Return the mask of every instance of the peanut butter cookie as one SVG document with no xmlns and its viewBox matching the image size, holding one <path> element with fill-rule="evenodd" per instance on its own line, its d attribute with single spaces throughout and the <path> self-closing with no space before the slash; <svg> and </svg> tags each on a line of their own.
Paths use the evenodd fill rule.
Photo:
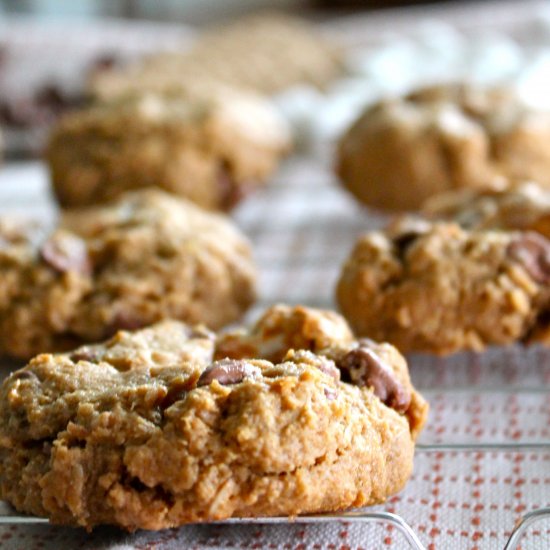
<svg viewBox="0 0 550 550">
<path fill-rule="evenodd" d="M 536 112 L 522 104 L 515 94 L 505 89 L 487 89 L 462 85 L 449 85 L 423 89 L 397 99 L 384 100 L 366 110 L 341 139 L 338 150 L 336 170 L 344 185 L 361 201 L 373 207 L 392 210 L 417 210 L 425 200 L 437 193 L 460 188 L 485 188 L 501 185 L 504 179 L 533 179 L 550 188 L 550 114 L 542 112 Z"/>
<path fill-rule="evenodd" d="M 62 206 L 84 206 L 109 200 L 128 190 L 152 186 L 158 186 L 176 195 L 184 197 L 207 209 L 228 210 L 254 189 L 266 183 L 290 145 L 290 134 L 285 122 L 266 101 L 258 97 L 225 88 L 195 86 L 174 94 L 128 96 L 113 102 L 95 106 L 66 115 L 52 132 L 46 154 L 56 197 Z"/>
<path fill-rule="evenodd" d="M 204 212 L 192 204 L 156 190 L 145 190 L 127 194 L 109 205 L 65 212 L 57 229 L 50 233 L 39 228 L 4 225 L 0 230 L 0 352 L 26 359 L 39 352 L 67 349 L 82 341 L 96 341 L 109 336 L 121 328 L 138 328 L 169 317 L 194 323 L 203 322 L 214 328 L 236 320 L 254 300 L 255 273 L 248 241 L 231 223 L 220 216 Z"/>
<path fill-rule="evenodd" d="M 404 352 L 419 351 L 446 354 L 466 349 L 481 350 L 488 345 L 504 345 L 520 341 L 545 340 L 550 302 L 550 241 L 537 233 L 508 231 L 464 230 L 455 224 L 405 220 L 397 223 L 385 232 L 372 232 L 360 238 L 344 266 L 337 288 L 337 298 L 341 309 L 358 335 L 389 341 Z"/>
<path fill-rule="evenodd" d="M 230 336 L 221 336 L 219 341 L 202 327 L 193 328 L 176 322 L 165 322 L 135 333 L 119 332 L 105 344 L 88 346 L 63 355 L 41 354 L 6 380 L 0 393 L 0 495 L 21 511 L 49 518 L 52 522 L 88 527 L 111 523 L 129 530 L 170 528 L 186 523 L 255 516 L 290 516 L 379 503 L 402 488 L 411 473 L 415 439 L 426 418 L 428 405 L 411 385 L 405 360 L 391 345 L 353 339 L 342 318 L 310 309 L 279 306 L 273 316 L 269 310 L 252 333 L 242 332 L 243 343 L 253 356 L 239 350 L 237 359 L 219 347 Z M 278 338 L 281 359 L 272 363 L 260 355 L 250 342 L 259 346 L 269 324 L 269 339 Z M 284 350 L 289 333 L 299 329 L 292 338 L 306 347 Z M 338 325 L 342 330 L 332 338 L 330 327 Z M 232 334 L 232 350 L 237 350 L 238 335 Z"/>
</svg>

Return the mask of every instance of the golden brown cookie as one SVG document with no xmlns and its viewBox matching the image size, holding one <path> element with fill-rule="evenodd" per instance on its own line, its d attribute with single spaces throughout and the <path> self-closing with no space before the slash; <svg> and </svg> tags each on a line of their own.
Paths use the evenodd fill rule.
<svg viewBox="0 0 550 550">
<path fill-rule="evenodd" d="M 304 343 L 313 335 L 308 348 L 287 349 L 282 359 L 272 363 L 260 355 L 218 358 L 218 344 L 207 331 L 168 321 L 134 333 L 120 332 L 105 344 L 91 346 L 63 355 L 41 354 L 5 381 L 0 394 L 0 495 L 20 511 L 49 518 L 52 522 L 90 527 L 109 523 L 131 530 L 168 528 L 191 522 L 219 520 L 232 517 L 285 516 L 336 510 L 382 502 L 403 487 L 411 473 L 415 439 L 426 418 L 428 405 L 411 385 L 404 358 L 390 345 L 330 336 L 324 329 L 325 313 L 303 308 L 286 308 L 281 317 L 281 305 L 269 334 L 287 334 L 295 316 L 307 332 L 295 339 Z M 330 314 L 333 323 L 345 326 L 345 322 Z M 260 325 L 271 318 L 269 310 Z"/>
<path fill-rule="evenodd" d="M 440 192 L 463 188 L 479 189 L 501 185 L 505 179 L 533 179 L 550 188 L 550 114 L 529 110 L 510 90 L 459 85 L 448 85 L 423 89 L 400 98 L 385 100 L 367 109 L 340 140 L 337 156 L 336 171 L 347 189 L 368 206 L 390 210 L 415 210 L 427 199 Z"/>
<path fill-rule="evenodd" d="M 339 49 L 323 37 L 314 27 L 299 19 L 279 14 L 257 14 L 205 31 L 188 52 L 157 54 L 123 70 L 105 71 L 97 75 L 91 83 L 91 94 L 102 100 L 112 99 L 126 94 L 147 91 L 163 92 L 176 89 L 190 82 L 218 82 L 266 94 L 272 94 L 296 84 L 311 84 L 322 87 L 343 73 L 343 56 Z"/>
<path fill-rule="evenodd" d="M 419 351 L 446 354 L 466 349 L 481 350 L 489 345 L 503 345 L 521 341 L 539 340 L 546 329 L 550 300 L 550 241 L 535 232 L 464 230 L 455 224 L 405 220 L 397 223 L 386 231 L 369 233 L 360 238 L 343 268 L 337 287 L 337 298 L 342 311 L 358 335 L 391 342 L 403 352 Z"/>
<path fill-rule="evenodd" d="M 255 298 L 255 270 L 248 241 L 229 221 L 218 215 L 207 213 L 190 203 L 157 190 L 146 190 L 127 194 L 109 205 L 65 212 L 58 228 L 53 231 L 4 225 L 0 230 L 0 353 L 27 358 L 39 352 L 67 349 L 79 342 L 98 340 L 109 336 L 121 328 L 138 328 L 166 318 L 175 318 L 195 323 L 202 322 L 214 328 L 238 319 Z"/>
<path fill-rule="evenodd" d="M 254 189 L 265 184 L 290 146 L 290 134 L 286 124 L 266 101 L 254 95 L 242 93 L 225 87 L 191 86 L 177 93 L 161 95 L 155 94 L 128 96 L 106 104 L 98 105 L 66 115 L 52 132 L 46 154 L 56 197 L 62 206 L 84 206 L 109 200 L 128 190 L 157 186 L 176 195 L 184 197 L 207 209 L 228 210 Z"/>
</svg>

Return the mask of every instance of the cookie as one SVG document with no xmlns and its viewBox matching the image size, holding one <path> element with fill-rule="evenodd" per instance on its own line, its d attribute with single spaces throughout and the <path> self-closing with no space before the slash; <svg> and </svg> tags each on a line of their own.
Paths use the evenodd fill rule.
<svg viewBox="0 0 550 550">
<path fill-rule="evenodd" d="M 475 189 L 498 186 L 506 179 L 533 179 L 550 188 L 550 114 L 534 111 L 525 106 L 513 92 L 503 89 L 489 89 L 463 85 L 448 85 L 423 89 L 400 98 L 384 100 L 367 109 L 340 140 L 337 153 L 336 170 L 344 186 L 358 199 L 369 206 L 391 210 L 416 210 L 428 198 L 440 192 L 463 188 Z"/>
<path fill-rule="evenodd" d="M 264 14 L 248 16 L 223 26 L 217 27 L 203 33 L 192 48 L 187 52 L 162 53 L 145 59 L 139 63 L 122 70 L 102 71 L 91 81 L 91 94 L 97 98 L 104 100 L 135 92 L 172 90 L 189 81 L 210 82 L 215 81 L 265 94 L 272 94 L 299 83 L 323 87 L 343 73 L 343 56 L 339 48 L 324 38 L 314 27 L 299 19 L 283 15 Z"/>
<path fill-rule="evenodd" d="M 464 230 L 454 223 L 418 221 L 398 222 L 384 232 L 372 232 L 360 238 L 343 268 L 337 287 L 337 297 L 341 310 L 358 335 L 391 342 L 403 352 L 415 351 L 447 354 L 463 350 L 481 350 L 490 345 L 503 345 L 544 339 L 550 304 L 550 242 L 537 233 L 481 230 Z"/>
<path fill-rule="evenodd" d="M 256 276 L 248 241 L 232 224 L 221 216 L 204 212 L 192 204 L 156 190 L 145 190 L 127 194 L 109 205 L 66 212 L 55 230 L 49 232 L 41 228 L 9 226 L 5 223 L 0 229 L 0 353 L 28 359 L 38 352 L 69 349 L 80 342 L 101 340 L 122 328 L 138 328 L 166 318 L 180 319 L 193 323 L 201 322 L 215 328 L 236 320 L 254 300 Z"/>
<path fill-rule="evenodd" d="M 325 331 L 325 313 L 301 308 L 280 310 L 280 324 L 270 325 L 270 338 L 287 333 L 295 315 L 304 320 L 296 325 L 310 327 L 297 340 L 314 336 L 306 349 L 285 350 L 284 358 L 274 364 L 260 356 L 218 357 L 217 341 L 205 330 L 167 321 L 134 333 L 120 332 L 108 342 L 60 355 L 41 354 L 6 380 L 0 393 L 0 494 L 20 511 L 48 518 L 55 523 L 92 527 L 111 523 L 129 530 L 171 528 L 190 522 L 206 522 L 233 517 L 290 516 L 379 503 L 402 488 L 411 473 L 415 439 L 426 418 L 428 405 L 411 385 L 404 358 L 391 345 L 351 339 L 348 328 L 342 340 Z M 345 322 L 332 316 L 330 323 L 345 328 Z M 262 328 L 252 329 L 260 345 Z M 243 339 L 248 347 L 250 335 L 243 331 Z"/>
<path fill-rule="evenodd" d="M 435 196 L 424 204 L 421 212 L 424 216 L 434 220 L 452 220 L 467 229 L 528 230 L 537 232 L 550 239 L 550 189 L 541 186 L 533 182 L 523 182 L 514 184 L 501 190 L 465 190 L 450 192 Z"/>
<path fill-rule="evenodd" d="M 289 129 L 284 121 L 266 101 L 254 95 L 236 92 L 222 87 L 206 88 L 198 86 L 173 94 L 128 96 L 117 101 L 74 112 L 63 117 L 50 137 L 46 155 L 55 194 L 60 204 L 65 207 L 84 206 L 109 200 L 128 190 L 157 186 L 176 195 L 184 197 L 207 209 L 228 210 L 254 189 L 265 184 L 290 146 Z"/>
</svg>

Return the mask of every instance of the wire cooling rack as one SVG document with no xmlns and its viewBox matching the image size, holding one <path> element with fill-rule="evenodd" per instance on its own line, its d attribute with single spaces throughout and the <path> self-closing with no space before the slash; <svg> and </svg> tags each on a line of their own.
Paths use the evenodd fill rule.
<svg viewBox="0 0 550 550">
<path fill-rule="evenodd" d="M 0 507 L 0 546 L 8 548 L 57 548 L 61 547 L 104 548 L 254 548 L 369 549 L 388 548 L 497 550 L 508 549 L 548 550 L 550 544 L 550 350 L 540 347 L 494 348 L 482 354 L 464 353 L 445 358 L 414 354 L 408 358 L 414 383 L 431 403 L 430 419 L 417 445 L 414 473 L 404 490 L 384 505 L 341 514 L 288 518 L 237 519 L 222 523 L 195 525 L 159 532 L 140 532 L 130 535 L 102 527 L 90 535 L 81 530 L 45 525 L 45 520 L 20 516 L 6 506 Z M 273 302 L 305 303 L 320 307 L 335 307 L 331 296 L 341 263 L 358 235 L 383 223 L 384 218 L 362 209 L 337 187 L 324 160 L 290 159 L 273 185 L 253 197 L 236 212 L 236 221 L 253 239 L 257 263 L 260 267 L 260 300 L 250 313 L 251 320 Z M 48 197 L 45 173 L 40 163 L 7 166 L 0 174 L 0 209 L 46 218 L 52 216 L 52 204 Z"/>
<path fill-rule="evenodd" d="M 328 514 L 309 516 L 300 516 L 293 519 L 274 517 L 241 519 L 236 518 L 210 524 L 227 526 L 238 525 L 276 525 L 301 524 L 321 524 L 331 522 L 355 523 L 360 524 L 376 523 L 395 528 L 399 533 L 406 544 L 413 550 L 427 550 L 417 535 L 401 516 L 388 512 L 357 512 L 352 511 L 339 514 Z M 550 519 L 550 508 L 542 508 L 531 511 L 524 515 L 516 525 L 502 550 L 518 550 L 522 538 L 530 527 L 538 522 Z M 22 516 L 7 510 L 0 517 L 0 525 L 22 525 L 47 523 L 46 519 L 29 516 Z"/>
</svg>

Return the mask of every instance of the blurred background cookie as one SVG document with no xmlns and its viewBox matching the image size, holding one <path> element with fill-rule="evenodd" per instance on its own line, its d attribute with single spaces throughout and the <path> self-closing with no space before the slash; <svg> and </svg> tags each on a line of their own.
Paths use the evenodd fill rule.
<svg viewBox="0 0 550 550">
<path fill-rule="evenodd" d="M 155 186 L 188 199 L 207 209 L 228 210 L 252 190 L 264 184 L 290 146 L 290 136 L 286 124 L 266 101 L 255 95 L 242 93 L 232 89 L 216 86 L 190 86 L 170 94 L 153 94 L 121 97 L 114 101 L 66 115 L 52 133 L 46 153 L 56 197 L 62 206 L 80 206 L 109 200 L 127 190 Z"/>
<path fill-rule="evenodd" d="M 197 81 L 213 79 L 230 85 L 270 95 L 297 84 L 310 84 L 320 87 L 325 86 L 344 73 L 343 55 L 339 48 L 321 35 L 315 28 L 299 18 L 270 13 L 244 17 L 228 24 L 205 30 L 188 52 L 164 54 L 150 57 L 124 70 L 104 71 L 91 80 L 90 90 L 93 97 L 103 100 L 136 91 L 162 91 L 173 88 L 186 80 Z"/>
<path fill-rule="evenodd" d="M 369 206 L 391 210 L 413 210 L 419 208 L 424 200 L 437 193 L 455 188 L 483 188 L 502 185 L 502 178 L 518 178 L 533 179 L 550 188 L 550 113 L 529 108 L 510 90 L 502 88 L 487 88 L 471 85 L 442 85 L 418 90 L 398 98 L 384 100 L 366 110 L 340 140 L 337 153 L 336 170 L 344 186 L 358 199 Z"/>
<path fill-rule="evenodd" d="M 5 226 L 2 231 L 2 246 L 0 250 L 0 354 L 26 358 L 41 352 L 65 349 L 79 342 L 97 341 L 121 329 L 138 328 L 169 317 L 216 328 L 235 320 L 254 302 L 256 274 L 247 239 L 227 220 L 217 215 L 205 212 L 187 201 L 178 199 L 158 190 L 144 190 L 126 195 L 106 206 L 66 212 L 57 229 L 51 232 L 34 227 Z"/>
</svg>

